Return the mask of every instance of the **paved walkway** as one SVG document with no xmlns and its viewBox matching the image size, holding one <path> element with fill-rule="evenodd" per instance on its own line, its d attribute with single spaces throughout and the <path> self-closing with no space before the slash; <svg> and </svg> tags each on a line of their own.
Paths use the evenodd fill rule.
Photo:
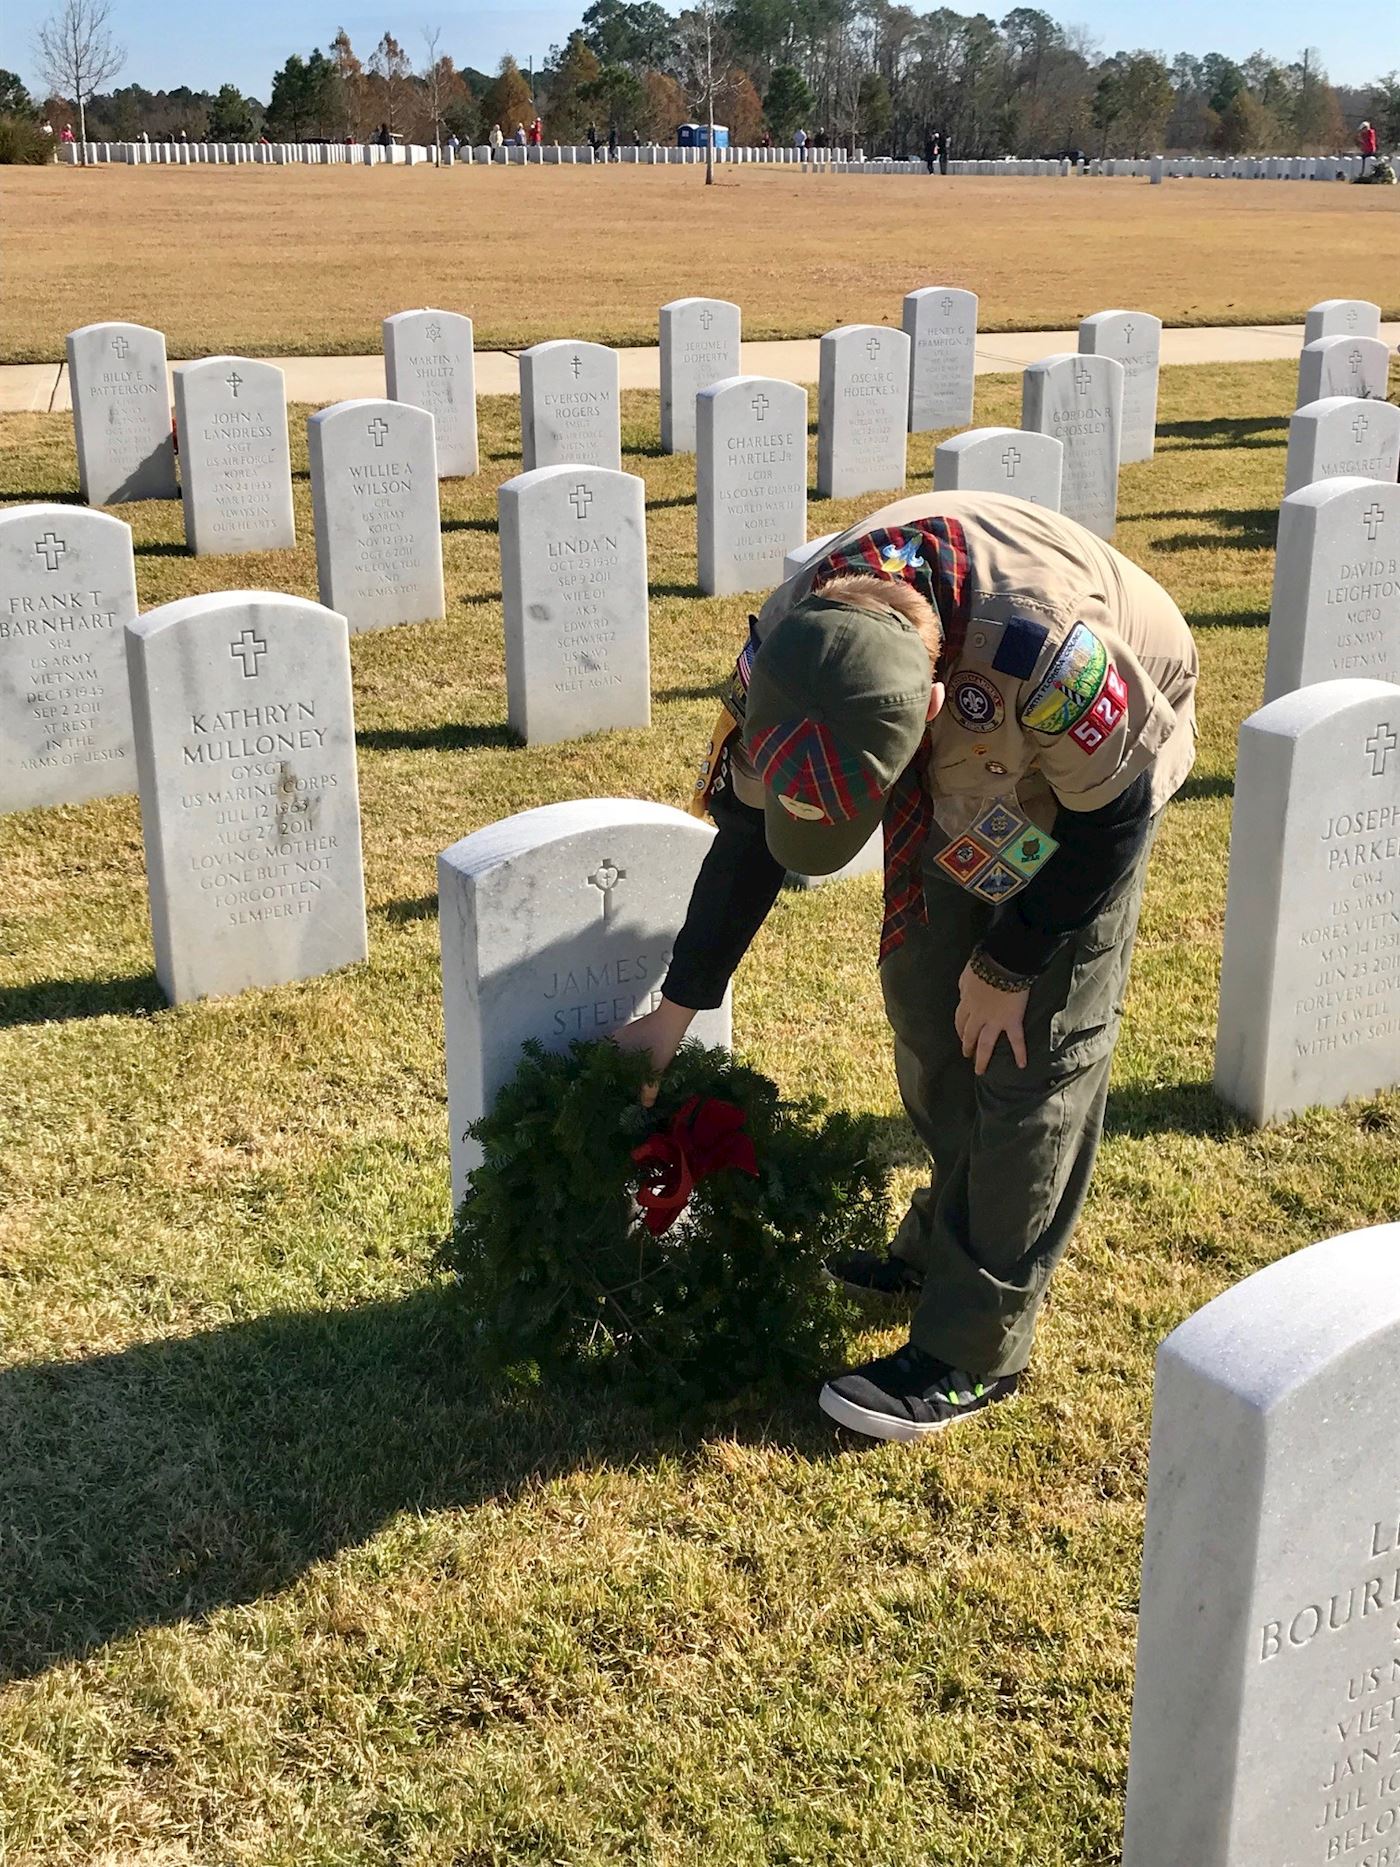
<svg viewBox="0 0 1400 1867">
<path fill-rule="evenodd" d="M 1167 365 L 1296 359 L 1304 336 L 1302 324 L 1164 329 L 1161 360 Z M 383 397 L 385 390 L 382 355 L 362 356 L 267 358 L 285 371 L 288 400 L 318 405 L 358 397 Z M 0 412 L 70 410 L 71 401 L 66 363 L 8 365 L 0 369 Z M 1077 330 L 981 334 L 976 345 L 976 370 L 979 374 L 1019 370 L 1046 354 L 1077 349 Z M 744 343 L 740 359 L 743 372 L 808 384 L 818 381 L 818 339 Z M 518 394 L 516 352 L 479 351 L 476 357 L 478 395 Z M 655 346 L 619 349 L 621 388 L 657 390 L 659 386 L 659 353 Z M 1381 335 L 1392 349 L 1400 344 L 1400 322 L 1381 325 Z"/>
</svg>

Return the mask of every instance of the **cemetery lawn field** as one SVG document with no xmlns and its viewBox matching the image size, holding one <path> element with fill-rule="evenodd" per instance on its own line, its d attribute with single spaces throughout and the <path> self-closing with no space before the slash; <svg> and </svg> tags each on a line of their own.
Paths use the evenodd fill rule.
<svg viewBox="0 0 1400 1867">
<path fill-rule="evenodd" d="M 977 291 L 982 331 L 1070 327 L 1108 302 L 1150 309 L 1174 326 L 1299 321 L 1321 292 L 1369 298 L 1400 314 L 1394 262 L 1400 205 L 1387 189 L 1303 183 L 965 178 L 842 176 L 750 169 L 727 172 L 708 190 L 698 169 L 565 169 L 135 168 L 0 170 L 0 209 L 8 234 L 0 361 L 60 360 L 64 332 L 97 319 L 130 319 L 165 331 L 170 356 L 377 353 L 383 316 L 426 303 L 472 315 L 479 348 L 516 347 L 559 336 L 625 344 L 654 344 L 659 305 L 696 292 L 742 302 L 747 339 L 816 335 L 847 322 L 898 322 L 902 294 L 931 280 Z"/>
<path fill-rule="evenodd" d="M 1120 546 L 1168 585 L 1200 635 L 1201 760 L 1159 835 L 1095 1191 L 1046 1315 L 1031 1379 L 1014 1401 L 922 1448 L 856 1446 L 827 1429 L 810 1391 L 676 1428 L 587 1392 L 507 1393 L 481 1379 L 467 1319 L 432 1263 L 449 1218 L 434 857 L 461 834 L 529 805 L 589 795 L 684 798 L 749 605 L 696 594 L 693 460 L 659 455 L 657 398 L 624 397 L 624 464 L 647 481 L 655 726 L 526 751 L 507 734 L 494 489 L 520 462 L 515 403 L 482 403 L 483 474 L 444 486 L 447 620 L 352 638 L 372 947 L 367 964 L 300 984 L 167 1010 L 153 979 L 135 799 L 0 818 L 0 1811 L 11 1867 L 617 1867 L 931 1867 L 1111 1867 L 1119 1855 L 1155 1344 L 1222 1288 L 1297 1247 L 1400 1211 L 1400 1094 L 1249 1132 L 1210 1091 L 1236 730 L 1258 703 L 1293 364 L 1164 370 L 1158 458 L 1124 470 Z M 898 1105 L 874 969 L 878 886 L 870 879 L 781 899 L 735 986 L 737 1043 L 787 1087 L 875 1113 L 903 1195 L 918 1155 Z M 131 506 L 142 605 L 233 585 L 316 594 L 302 409 L 292 419 L 300 549 L 237 561 L 187 557 L 176 503 Z M 77 482 L 68 420 L 33 414 L 0 423 L 0 498 L 74 499 Z M 981 379 L 978 421 L 1015 422 L 1019 380 Z M 852 1358 L 897 1344 L 901 1312 L 870 1309 Z M 812 534 L 854 519 L 869 501 L 812 504 Z M 911 444 L 911 484 L 927 480 L 933 437 Z"/>
</svg>

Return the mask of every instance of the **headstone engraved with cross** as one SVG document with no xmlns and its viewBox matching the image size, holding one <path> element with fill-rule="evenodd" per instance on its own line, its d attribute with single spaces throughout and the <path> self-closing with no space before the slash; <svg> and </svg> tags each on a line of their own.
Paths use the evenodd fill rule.
<svg viewBox="0 0 1400 1867">
<path fill-rule="evenodd" d="M 130 793 L 136 786 L 123 629 L 138 614 L 131 530 L 123 521 L 82 507 L 39 504 L 0 509 L 0 813 Z"/>
<path fill-rule="evenodd" d="M 534 345 L 519 356 L 523 463 L 525 471 L 560 465 L 586 465 L 621 470 L 619 371 L 617 352 L 600 344 L 555 341 Z"/>
<path fill-rule="evenodd" d="M 934 458 L 934 485 L 939 492 L 962 491 L 1004 493 L 1058 512 L 1060 505 L 1064 450 L 1062 443 L 1050 436 L 1011 428 L 996 427 L 970 430 L 937 445 Z"/>
<path fill-rule="evenodd" d="M 180 437 L 182 493 L 187 544 L 196 555 L 227 554 L 291 548 L 296 544 L 284 376 L 276 365 L 240 358 L 218 357 L 175 366 L 173 374 L 177 423 Z"/>
<path fill-rule="evenodd" d="M 99 323 L 68 333 L 66 347 L 80 485 L 85 502 L 97 506 L 152 498 L 173 498 L 178 495 L 164 336 L 158 331 L 131 324 Z"/>
<path fill-rule="evenodd" d="M 1324 300 L 1308 310 L 1305 320 L 1303 342 L 1305 346 L 1319 339 L 1333 336 L 1378 338 L 1380 333 L 1380 307 L 1372 302 L 1347 299 Z"/>
<path fill-rule="evenodd" d="M 134 730 L 157 978 L 172 1004 L 310 977 L 364 958 L 367 950 L 348 639 L 344 618 L 302 599 L 261 592 L 233 592 L 179 600 L 147 613 L 127 628 Z"/>
<path fill-rule="evenodd" d="M 1064 444 L 1061 511 L 1101 536 L 1110 539 L 1115 530 L 1125 371 L 1115 358 L 1095 353 L 1057 353 L 1032 364 L 1023 374 L 1022 428 L 1050 435 Z"/>
<path fill-rule="evenodd" d="M 320 411 L 308 419 L 308 446 L 317 549 L 318 586 L 322 602 L 346 617 L 352 632 L 436 619 L 445 609 L 434 421 L 430 412 L 401 401 L 353 400 Z"/>
<path fill-rule="evenodd" d="M 932 285 L 911 292 L 903 298 L 902 328 L 910 341 L 908 427 L 911 434 L 965 425 L 972 420 L 978 299 L 974 292 Z"/>
<path fill-rule="evenodd" d="M 712 384 L 740 373 L 741 313 L 738 305 L 727 301 L 694 297 L 677 300 L 660 307 L 659 320 L 661 404 L 661 444 L 665 453 L 694 453 L 696 445 L 696 395 Z"/>
<path fill-rule="evenodd" d="M 1079 354 L 1112 357 L 1124 368 L 1122 427 L 1120 457 L 1122 465 L 1151 459 L 1154 455 L 1161 345 L 1161 320 L 1150 313 L 1109 309 L 1084 318 L 1078 327 Z"/>
<path fill-rule="evenodd" d="M 906 473 L 910 340 L 905 332 L 864 325 L 849 325 L 825 334 L 820 341 L 817 490 L 821 497 L 848 498 L 867 492 L 903 489 Z"/>
<path fill-rule="evenodd" d="M 474 363 L 474 343 L 472 319 L 455 313 L 425 310 L 401 312 L 385 319 L 382 327 L 388 399 L 428 410 L 434 418 L 439 478 L 470 477 L 480 470 Z"/>
<path fill-rule="evenodd" d="M 1348 477 L 1395 483 L 1400 469 L 1400 406 L 1379 400 L 1371 401 L 1343 395 L 1324 397 L 1297 409 L 1290 419 L 1285 474 L 1286 495 L 1319 481 Z"/>
<path fill-rule="evenodd" d="M 702 389 L 697 398 L 697 555 L 699 584 L 704 593 L 725 595 L 770 588 L 782 579 L 785 555 L 806 538 L 808 398 L 803 387 L 774 379 L 736 376 Z"/>
<path fill-rule="evenodd" d="M 1266 701 L 1315 682 L 1353 675 L 1400 682 L 1400 542 L 1400 486 L 1347 477 L 1316 481 L 1285 497 L 1280 510 L 1264 691 Z"/>
<path fill-rule="evenodd" d="M 1216 1067 L 1216 1091 L 1257 1123 L 1278 1120 L 1314 1104 L 1329 1105 L 1400 1084 L 1400 906 L 1395 883 L 1400 854 L 1399 694 L 1387 681 L 1345 677 L 1300 688 L 1262 707 L 1241 728 L 1232 832 Z"/>
<path fill-rule="evenodd" d="M 609 470 L 568 465 L 534 470 L 504 483 L 498 495 L 509 726 L 528 744 L 548 744 L 604 729 L 647 726 L 650 722 L 649 640 L 644 487 L 640 478 Z"/>
<path fill-rule="evenodd" d="M 438 857 L 439 906 L 454 1204 L 459 1203 L 481 1154 L 465 1133 L 513 1074 L 527 1038 L 558 1052 L 574 1040 L 602 1038 L 655 1006 L 665 977 L 675 934 L 683 922 L 695 880 L 714 833 L 710 827 L 671 806 L 606 799 L 551 805 L 506 819 L 466 837 Z M 731 1041 L 729 996 L 718 1010 L 699 1013 L 691 1031 L 702 1043 L 726 1045 Z"/>
<path fill-rule="evenodd" d="M 1378 337 L 1360 337 L 1328 336 L 1306 343 L 1300 354 L 1297 403 L 1300 408 L 1324 398 L 1345 396 L 1383 402 L 1386 398 L 1389 364 L 1389 347 Z"/>
</svg>

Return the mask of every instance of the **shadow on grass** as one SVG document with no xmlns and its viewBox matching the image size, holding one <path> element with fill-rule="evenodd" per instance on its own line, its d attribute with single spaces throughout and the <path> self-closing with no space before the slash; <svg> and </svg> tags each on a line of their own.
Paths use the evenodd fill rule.
<svg viewBox="0 0 1400 1867">
<path fill-rule="evenodd" d="M 471 750 L 517 748 L 521 742 L 505 723 L 483 723 L 447 722 L 440 725 L 420 728 L 361 729 L 355 736 L 360 750 L 381 751 L 422 750 Z"/>
<path fill-rule="evenodd" d="M 194 554 L 185 543 L 170 541 L 148 541 L 133 544 L 134 556 L 172 557 L 193 558 Z"/>
<path fill-rule="evenodd" d="M 471 1361 L 465 1317 L 452 1290 L 439 1285 L 402 1300 L 337 1311 L 283 1314 L 77 1361 L 31 1364 L 0 1375 L 0 1452 L 7 1485 L 0 1535 L 0 1676 L 27 1677 L 139 1630 L 203 1616 L 282 1591 L 313 1565 L 369 1538 L 398 1513 L 468 1508 L 564 1472 L 688 1454 L 704 1440 L 703 1427 L 663 1432 L 648 1415 L 599 1395 L 523 1395 L 483 1381 Z M 772 1429 L 760 1415 L 721 1430 L 793 1444 L 807 1456 L 837 1456 L 840 1450 L 805 1397 Z"/>
<path fill-rule="evenodd" d="M 1199 549 L 1216 549 L 1225 544 L 1244 549 L 1273 549 L 1279 515 L 1275 506 L 1255 509 L 1210 509 L 1188 513 L 1151 513 L 1134 515 L 1141 520 L 1188 519 L 1215 526 L 1216 530 L 1191 530 L 1152 540 L 1152 550 L 1167 553 Z"/>
<path fill-rule="evenodd" d="M 438 916 L 439 896 L 434 893 L 414 898 L 400 898 L 387 902 L 378 911 L 389 925 L 406 925 Z"/>
<path fill-rule="evenodd" d="M 718 704 L 724 690 L 724 682 L 712 682 L 698 685 L 681 685 L 653 690 L 653 701 L 687 701 L 710 700 Z"/>
<path fill-rule="evenodd" d="M 1192 772 L 1174 795 L 1173 801 L 1211 800 L 1234 796 L 1234 779 L 1232 774 Z"/>
<path fill-rule="evenodd" d="M 1222 448 L 1273 447 L 1280 445 L 1279 436 L 1286 435 L 1289 417 L 1276 415 L 1159 422 L 1156 432 L 1158 443 L 1180 441 L 1184 447 L 1195 448 L 1210 446 Z"/>
<path fill-rule="evenodd" d="M 5 490 L 2 496 L 7 505 L 11 502 L 21 503 L 64 504 L 82 505 L 86 503 L 79 492 L 70 490 L 57 490 L 50 488 L 39 490 Z"/>
<path fill-rule="evenodd" d="M 705 594 L 696 582 L 670 582 L 666 583 L 652 582 L 649 586 L 649 595 L 653 597 L 702 598 Z"/>
<path fill-rule="evenodd" d="M 107 980 L 53 979 L 0 988 L 0 1028 L 91 1018 L 112 1015 L 147 1015 L 166 1008 L 166 1001 L 153 972 Z"/>
<path fill-rule="evenodd" d="M 441 529 L 444 533 L 463 532 L 495 533 L 498 528 L 495 517 L 483 517 L 479 518 L 442 518 Z"/>
<path fill-rule="evenodd" d="M 1163 1133 L 1176 1133 L 1210 1139 L 1228 1139 L 1249 1131 L 1249 1123 L 1218 1099 L 1209 1080 L 1166 1084 L 1129 1084 L 1113 1087 L 1108 1097 L 1104 1134 L 1144 1138 Z"/>
<path fill-rule="evenodd" d="M 1183 612 L 1191 629 L 1214 627 L 1267 627 L 1270 620 L 1268 608 L 1215 612 Z"/>
</svg>

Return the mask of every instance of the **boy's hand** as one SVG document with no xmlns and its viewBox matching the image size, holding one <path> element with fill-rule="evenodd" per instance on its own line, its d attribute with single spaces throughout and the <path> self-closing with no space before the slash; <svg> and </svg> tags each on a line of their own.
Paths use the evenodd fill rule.
<svg viewBox="0 0 1400 1867">
<path fill-rule="evenodd" d="M 959 981 L 960 1000 L 955 1015 L 955 1029 L 965 1057 L 975 1057 L 975 1074 L 984 1074 L 999 1040 L 1005 1036 L 1018 1068 L 1025 1069 L 1027 1060 L 1023 1021 L 1030 990 L 1004 991 L 981 979 L 969 966 L 964 969 Z"/>
<path fill-rule="evenodd" d="M 662 997 L 656 1008 L 613 1032 L 612 1041 L 623 1051 L 648 1053 L 658 1079 L 673 1060 L 696 1013 Z M 654 1080 L 644 1087 L 641 1096 L 643 1106 L 652 1107 L 658 1094 L 659 1082 Z"/>
</svg>

